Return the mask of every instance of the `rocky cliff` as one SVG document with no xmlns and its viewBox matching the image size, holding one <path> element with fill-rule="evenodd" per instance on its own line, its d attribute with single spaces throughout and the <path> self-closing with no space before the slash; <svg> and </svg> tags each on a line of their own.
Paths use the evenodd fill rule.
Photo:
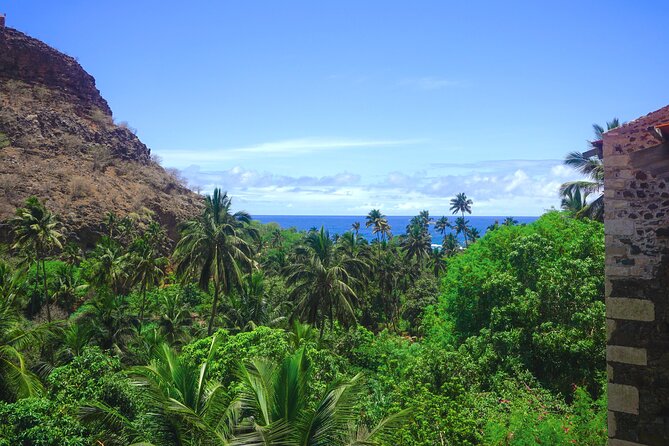
<svg viewBox="0 0 669 446">
<path fill-rule="evenodd" d="M 174 174 L 168 172 L 152 159 L 150 151 L 127 125 L 114 123 L 110 107 L 97 90 L 94 78 L 84 71 L 76 60 L 55 50 L 42 42 L 10 28 L 0 28 L 0 221 L 6 220 L 28 196 L 35 195 L 46 201 L 49 208 L 58 214 L 68 233 L 78 235 L 84 244 L 94 240 L 106 213 L 113 212 L 120 216 L 132 214 L 136 216 L 152 215 L 168 227 L 172 236 L 176 235 L 176 223 L 198 212 L 199 196 L 188 190 Z"/>
</svg>

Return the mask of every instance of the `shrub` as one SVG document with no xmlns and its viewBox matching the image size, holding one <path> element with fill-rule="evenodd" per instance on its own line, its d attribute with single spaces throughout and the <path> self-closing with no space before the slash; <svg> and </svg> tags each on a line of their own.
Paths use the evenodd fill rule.
<svg viewBox="0 0 669 446">
<path fill-rule="evenodd" d="M 70 193 L 71 197 L 75 199 L 82 198 L 90 194 L 92 190 L 92 186 L 89 180 L 83 177 L 74 177 L 70 182 Z"/>
<path fill-rule="evenodd" d="M 82 446 L 92 444 L 92 439 L 88 437 L 86 431 L 76 418 L 62 413 L 57 403 L 51 401 L 45 398 L 26 398 L 11 404 L 0 403 L 0 446 Z"/>
<path fill-rule="evenodd" d="M 94 108 L 91 112 L 90 117 L 92 121 L 96 123 L 99 127 L 105 128 L 109 127 L 113 125 L 113 118 L 98 108 Z"/>
<path fill-rule="evenodd" d="M 114 158 L 111 152 L 106 146 L 97 145 L 92 149 L 93 165 L 93 170 L 102 172 L 108 167 L 113 165 Z"/>
<path fill-rule="evenodd" d="M 4 133 L 0 132 L 0 149 L 7 147 L 11 145 L 11 143 L 8 137 Z"/>
</svg>

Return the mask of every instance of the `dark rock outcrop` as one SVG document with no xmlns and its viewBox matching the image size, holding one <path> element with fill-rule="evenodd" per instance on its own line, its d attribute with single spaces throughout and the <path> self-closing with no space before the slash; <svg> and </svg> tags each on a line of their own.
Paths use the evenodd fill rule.
<svg viewBox="0 0 669 446">
<path fill-rule="evenodd" d="M 122 216 L 131 215 L 140 218 L 151 215 L 167 226 L 171 235 L 176 237 L 176 223 L 197 213 L 201 199 L 186 187 L 177 177 L 152 160 L 150 151 L 127 125 L 116 125 L 113 121 L 111 110 L 96 88 L 94 79 L 72 57 L 62 54 L 42 42 L 10 28 L 0 28 L 0 221 L 8 219 L 28 196 L 35 195 L 46 201 L 48 206 L 59 215 L 69 233 L 79 235 L 83 243 L 91 244 L 107 211 Z"/>
</svg>

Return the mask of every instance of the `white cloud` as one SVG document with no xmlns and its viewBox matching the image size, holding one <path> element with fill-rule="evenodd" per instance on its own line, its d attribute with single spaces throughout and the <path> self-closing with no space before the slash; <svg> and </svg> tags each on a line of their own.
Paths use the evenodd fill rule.
<svg viewBox="0 0 669 446">
<path fill-rule="evenodd" d="M 527 174 L 521 169 L 515 171 L 513 175 L 505 177 L 508 183 L 505 187 L 505 192 L 511 192 L 523 185 L 527 185 L 529 178 Z"/>
<path fill-rule="evenodd" d="M 424 141 L 417 139 L 352 139 L 330 138 L 302 138 L 262 143 L 244 147 L 198 150 L 162 150 L 160 154 L 166 165 L 200 164 L 252 158 L 260 156 L 281 157 L 299 156 L 323 152 L 365 148 L 377 148 L 418 143 Z"/>
<path fill-rule="evenodd" d="M 282 214 L 361 215 L 376 207 L 389 215 L 413 215 L 423 209 L 428 209 L 435 215 L 449 215 L 450 200 L 456 193 L 464 192 L 474 200 L 474 215 L 538 215 L 546 209 L 559 206 L 558 188 L 561 183 L 574 177 L 574 173 L 560 169 L 555 160 L 503 160 L 474 163 L 465 168 L 432 165 L 429 170 L 412 172 L 390 171 L 380 181 L 347 171 L 325 176 L 290 176 L 258 171 L 238 165 L 226 170 L 208 171 L 194 165 L 182 171 L 190 182 L 208 193 L 215 187 L 223 187 L 234 199 L 235 204 L 255 214 Z"/>
</svg>

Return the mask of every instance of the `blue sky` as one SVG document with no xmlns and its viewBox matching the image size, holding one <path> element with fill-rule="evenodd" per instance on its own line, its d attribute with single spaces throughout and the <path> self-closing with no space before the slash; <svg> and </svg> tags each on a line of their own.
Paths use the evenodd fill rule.
<svg viewBox="0 0 669 446">
<path fill-rule="evenodd" d="M 40 39 L 74 57 L 92 74 L 118 121 L 127 121 L 166 166 L 181 169 L 192 185 L 206 192 L 219 185 L 230 192 L 236 206 L 255 214 L 313 214 L 360 215 L 375 207 L 390 215 L 411 215 L 426 207 L 434 214 L 447 214 L 449 198 L 464 191 L 474 200 L 474 215 L 536 215 L 558 203 L 557 185 L 577 175 L 559 163 L 567 151 L 585 148 L 594 122 L 603 123 L 615 116 L 627 121 L 668 104 L 669 96 L 664 90 L 669 63 L 663 52 L 669 39 L 669 5 L 660 1 L 465 2 L 433 1 L 243 1 L 113 1 L 0 1 L 0 11 L 7 12 L 7 24 Z"/>
</svg>

